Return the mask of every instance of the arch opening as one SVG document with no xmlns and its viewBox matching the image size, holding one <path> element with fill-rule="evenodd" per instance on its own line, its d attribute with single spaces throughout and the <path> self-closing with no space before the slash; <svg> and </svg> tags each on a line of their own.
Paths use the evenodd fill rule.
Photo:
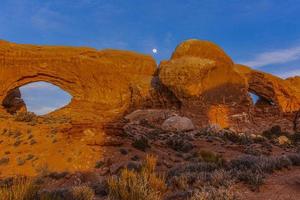
<svg viewBox="0 0 300 200">
<path fill-rule="evenodd" d="M 253 105 L 258 106 L 274 105 L 276 104 L 271 100 L 269 100 L 253 92 L 248 92 L 248 93 L 251 98 Z"/>
<path fill-rule="evenodd" d="M 59 87 L 51 83 L 43 81 L 36 81 L 38 82 L 29 83 L 16 88 L 10 91 L 5 98 L 2 103 L 3 107 L 11 114 L 15 114 L 16 112 L 23 111 L 33 112 L 37 115 L 45 115 L 64 107 L 70 103 L 73 96 L 67 92 Z"/>
</svg>

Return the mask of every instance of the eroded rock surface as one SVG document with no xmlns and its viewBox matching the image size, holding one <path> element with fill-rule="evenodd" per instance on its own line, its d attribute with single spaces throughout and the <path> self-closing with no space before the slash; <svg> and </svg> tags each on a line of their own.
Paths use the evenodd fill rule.
<svg viewBox="0 0 300 200">
<path fill-rule="evenodd" d="M 276 105 L 281 111 L 285 112 L 289 112 L 298 111 L 300 107 L 300 103 L 299 82 L 299 78 L 296 77 L 285 80 L 267 73 L 262 72 L 254 70 L 248 67 L 240 65 L 236 65 L 235 67 L 239 73 L 244 75 L 246 77 L 249 87 L 249 91 L 254 93 L 268 101 L 272 104 Z"/>
<path fill-rule="evenodd" d="M 26 105 L 21 96 L 21 93 L 19 89 L 17 88 L 13 90 L 6 96 L 6 97 L 3 101 L 2 105 L 10 114 L 14 114 L 19 111 L 24 112 L 27 110 Z"/>
<path fill-rule="evenodd" d="M 187 40 L 177 47 L 169 60 L 161 62 L 158 69 L 153 57 L 128 51 L 112 50 L 99 50 L 83 47 L 69 47 L 24 45 L 0 41 L 0 101 L 2 102 L 1 113 L 6 113 L 5 107 L 11 94 L 15 92 L 20 86 L 37 81 L 45 81 L 56 85 L 72 95 L 72 100 L 70 104 L 50 114 L 71 117 L 73 124 L 77 122 L 81 126 L 92 123 L 105 124 L 117 121 L 123 116 L 138 109 L 161 109 L 174 111 L 180 115 L 188 117 L 198 127 L 205 127 L 210 124 L 218 124 L 221 128 L 233 127 L 236 131 L 258 133 L 275 125 L 280 125 L 285 132 L 297 131 L 299 126 L 297 113 L 300 107 L 300 77 L 289 78 L 285 80 L 269 74 L 254 70 L 249 67 L 235 64 L 229 56 L 218 46 L 208 41 L 192 40 Z M 249 91 L 259 96 L 259 100 L 254 104 L 250 98 Z M 21 104 L 17 104 L 18 110 Z"/>
<path fill-rule="evenodd" d="M 58 86 L 62 89 L 70 93 L 73 97 L 71 103 L 57 112 L 69 115 L 78 120 L 92 120 L 101 119 L 105 121 L 120 115 L 130 107 L 130 105 L 140 101 L 140 98 L 147 99 L 150 93 L 152 77 L 156 70 L 156 63 L 152 57 L 128 51 L 110 50 L 97 51 L 96 49 L 82 47 L 78 48 L 72 47 L 46 46 L 20 45 L 4 41 L 0 41 L 0 101 L 2 102 L 10 92 L 23 85 L 34 82 L 41 81 L 49 82 Z"/>
</svg>

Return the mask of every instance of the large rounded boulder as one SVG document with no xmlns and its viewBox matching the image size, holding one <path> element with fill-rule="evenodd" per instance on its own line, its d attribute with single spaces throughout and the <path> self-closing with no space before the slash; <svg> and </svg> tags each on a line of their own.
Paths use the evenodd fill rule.
<svg viewBox="0 0 300 200">
<path fill-rule="evenodd" d="M 166 131 L 190 131 L 195 129 L 193 122 L 188 118 L 187 117 L 173 116 L 167 119 L 166 119 L 162 125 L 162 129 Z"/>
<path fill-rule="evenodd" d="M 234 70 L 231 58 L 219 47 L 213 43 L 208 41 L 192 40 L 187 40 L 179 45 L 175 50 L 170 60 L 161 62 L 159 76 L 163 84 L 170 88 L 175 95 L 183 102 L 187 101 L 187 100 L 201 97 L 210 102 L 211 103 L 222 103 L 233 98 L 236 100 L 242 96 L 246 83 L 244 78 Z"/>
</svg>

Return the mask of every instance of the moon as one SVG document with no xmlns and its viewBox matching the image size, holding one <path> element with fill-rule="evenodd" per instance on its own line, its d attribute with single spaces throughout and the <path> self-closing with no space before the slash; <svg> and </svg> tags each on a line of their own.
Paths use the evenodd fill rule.
<svg viewBox="0 0 300 200">
<path fill-rule="evenodd" d="M 156 48 L 153 48 L 152 51 L 155 55 L 157 52 L 158 52 Z"/>
</svg>

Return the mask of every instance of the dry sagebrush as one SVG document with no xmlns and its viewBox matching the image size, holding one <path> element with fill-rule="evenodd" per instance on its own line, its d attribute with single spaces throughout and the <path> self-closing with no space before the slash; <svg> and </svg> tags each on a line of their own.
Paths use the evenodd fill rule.
<svg viewBox="0 0 300 200">
<path fill-rule="evenodd" d="M 141 171 L 137 172 L 126 169 L 122 170 L 120 176 L 116 178 L 112 177 L 108 181 L 110 191 L 109 194 L 109 199 L 112 200 L 161 200 L 163 194 L 166 189 L 165 181 L 163 177 L 156 174 L 155 172 L 156 162 L 156 158 L 152 156 L 147 156 L 146 160 L 142 167 Z"/>
</svg>

